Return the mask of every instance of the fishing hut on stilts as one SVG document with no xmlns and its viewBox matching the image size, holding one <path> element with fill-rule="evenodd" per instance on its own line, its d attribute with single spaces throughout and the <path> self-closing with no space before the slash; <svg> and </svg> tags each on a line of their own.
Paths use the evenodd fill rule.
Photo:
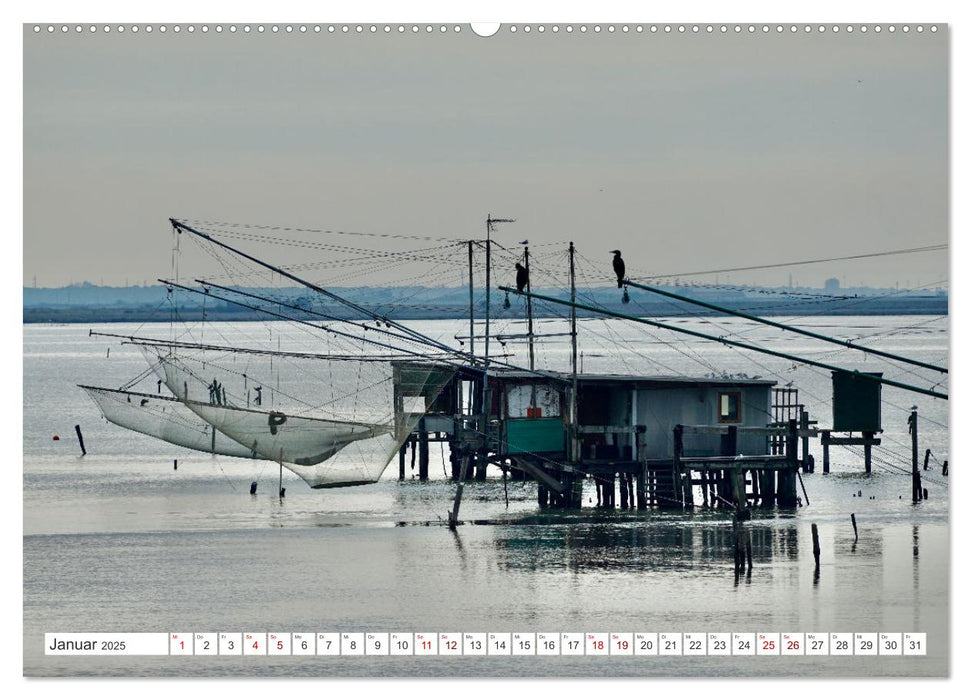
<svg viewBox="0 0 971 700">
<path fill-rule="evenodd" d="M 536 480 L 539 507 L 576 509 L 594 502 L 601 508 L 648 509 L 732 508 L 742 518 L 748 507 L 794 507 L 810 500 L 799 473 L 815 471 L 809 440 L 823 435 L 824 454 L 828 456 L 828 444 L 878 445 L 879 419 L 857 420 L 878 397 L 883 383 L 943 399 L 945 394 L 775 350 L 577 302 L 573 243 L 570 247 L 570 299 L 536 293 L 530 288 L 528 246 L 514 288 L 499 285 L 499 291 L 526 297 L 530 367 L 516 368 L 488 360 L 489 321 L 486 313 L 485 356 L 458 371 L 431 405 L 410 444 L 419 448 L 421 477 L 427 477 L 427 441 L 435 440 L 449 443 L 452 476 L 458 483 L 450 523 L 456 525 L 464 482 L 471 476 L 482 480 L 489 465 Z M 773 380 L 728 377 L 644 376 L 581 373 L 577 366 L 577 310 L 643 324 L 830 370 L 834 377 L 834 395 L 841 406 L 850 406 L 855 418 L 822 432 L 792 386 L 778 387 Z M 571 372 L 535 370 L 531 306 L 533 299 L 569 307 L 572 351 Z M 619 251 L 614 251 L 618 286 L 636 288 L 828 342 L 914 364 L 923 363 L 687 297 L 625 279 Z M 833 430 L 861 429 L 862 437 L 832 438 Z M 471 310 L 472 246 L 470 242 L 470 345 L 476 338 Z M 489 238 L 486 240 L 486 309 L 489 303 Z M 404 477 L 406 447 L 400 454 L 400 477 Z M 494 219 L 489 218 L 486 231 L 491 235 Z"/>
</svg>

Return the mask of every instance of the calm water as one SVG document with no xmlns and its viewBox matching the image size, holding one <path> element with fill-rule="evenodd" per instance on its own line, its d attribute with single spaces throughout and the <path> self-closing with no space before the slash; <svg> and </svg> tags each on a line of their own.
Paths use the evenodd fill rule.
<svg viewBox="0 0 971 700">
<path fill-rule="evenodd" d="M 734 580 L 730 517 L 713 511 L 690 514 L 606 512 L 592 508 L 557 516 L 538 512 L 534 484 L 509 483 L 507 508 L 500 478 L 466 488 L 458 534 L 441 525 L 455 489 L 444 477 L 443 456 L 432 446 L 432 482 L 398 481 L 396 464 L 378 485 L 317 492 L 285 473 L 286 500 L 275 498 L 277 466 L 197 455 L 106 424 L 76 383 L 119 386 L 145 369 L 139 352 L 94 338 L 82 326 L 24 327 L 24 673 L 32 675 L 507 676 L 704 676 L 708 675 L 937 676 L 948 674 L 948 488 L 939 463 L 948 458 L 948 404 L 885 387 L 883 442 L 873 474 L 864 475 L 860 453 L 833 448 L 833 475 L 821 475 L 821 450 L 814 444 L 818 472 L 803 476 L 811 504 L 797 510 L 757 511 L 752 526 L 755 566 L 751 577 Z M 772 657 L 500 658 L 44 657 L 43 633 L 54 631 L 440 631 L 463 632 L 614 631 L 927 632 L 927 657 Z M 717 369 L 792 381 L 820 425 L 830 425 L 828 373 L 701 343 L 676 342 L 619 324 L 596 321 L 581 336 L 585 371 L 706 374 Z M 947 321 L 915 317 L 816 318 L 802 324 L 843 337 L 873 336 L 873 346 L 934 362 L 947 362 Z M 723 319 L 678 321 L 708 332 L 738 332 L 747 340 L 928 386 L 940 378 L 845 352 Z M 924 473 L 930 499 L 914 507 L 910 502 L 908 412 L 915 402 L 920 408 L 921 450 L 933 449 L 932 470 Z M 540 366 L 566 369 L 567 343 L 552 343 L 539 354 Z M 420 330 L 447 339 L 464 329 L 462 322 L 415 322 Z M 106 331 L 167 337 L 168 326 L 104 327 Z M 815 582 L 810 524 L 818 524 L 822 550 L 819 580 Z M 264 323 L 218 329 L 229 340 L 250 335 Z M 72 427 L 81 424 L 89 454 L 82 459 Z M 849 515 L 856 512 L 861 534 L 855 546 Z M 253 479 L 261 484 L 256 497 L 247 491 Z"/>
</svg>

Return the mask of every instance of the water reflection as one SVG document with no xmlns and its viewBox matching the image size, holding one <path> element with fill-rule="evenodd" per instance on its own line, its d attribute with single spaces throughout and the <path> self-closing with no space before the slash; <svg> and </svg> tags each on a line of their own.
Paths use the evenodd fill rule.
<svg viewBox="0 0 971 700">
<path fill-rule="evenodd" d="M 543 523 L 495 522 L 493 543 L 497 552 L 497 564 L 504 569 L 529 571 L 560 570 L 613 573 L 637 571 L 641 572 L 730 574 L 734 572 L 735 540 L 731 521 L 690 519 L 627 521 L 617 519 L 551 522 Z M 754 569 L 780 558 L 795 559 L 798 554 L 798 531 L 795 523 L 787 521 L 746 523 L 745 528 L 750 534 Z"/>
</svg>

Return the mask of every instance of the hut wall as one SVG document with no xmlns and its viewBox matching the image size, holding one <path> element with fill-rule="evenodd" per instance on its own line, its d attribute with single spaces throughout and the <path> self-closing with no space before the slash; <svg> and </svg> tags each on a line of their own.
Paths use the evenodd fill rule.
<svg viewBox="0 0 971 700">
<path fill-rule="evenodd" d="M 733 387 L 717 386 L 690 386 L 658 389 L 642 388 L 638 389 L 638 423 L 647 426 L 642 439 L 643 451 L 642 458 L 671 458 L 673 454 L 673 428 L 677 425 L 730 425 L 719 422 L 718 409 L 719 394 L 727 392 L 739 392 L 741 401 L 741 421 L 735 424 L 740 426 L 763 427 L 769 423 L 769 387 L 762 385 Z M 721 448 L 721 435 L 692 435 L 685 445 L 685 455 L 719 455 Z M 744 454 L 763 454 L 767 452 L 765 436 L 739 434 L 738 451 Z"/>
</svg>

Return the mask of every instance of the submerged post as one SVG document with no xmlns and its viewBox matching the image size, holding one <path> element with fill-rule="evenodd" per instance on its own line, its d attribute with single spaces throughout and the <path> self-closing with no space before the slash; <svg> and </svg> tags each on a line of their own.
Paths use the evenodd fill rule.
<svg viewBox="0 0 971 700">
<path fill-rule="evenodd" d="M 858 540 L 858 533 L 857 524 L 856 520 L 855 513 L 851 513 L 851 521 L 853 526 L 854 534 L 854 544 L 856 544 Z"/>
</svg>

